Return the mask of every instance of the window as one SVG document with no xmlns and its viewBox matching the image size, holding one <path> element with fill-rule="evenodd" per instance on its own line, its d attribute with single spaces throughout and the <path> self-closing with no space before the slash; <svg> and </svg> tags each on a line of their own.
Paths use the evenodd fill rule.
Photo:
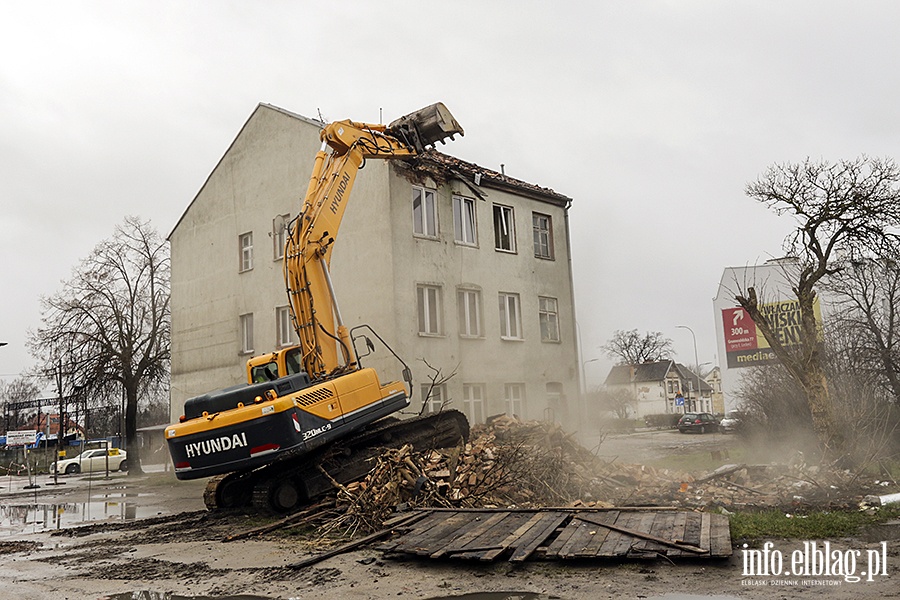
<svg viewBox="0 0 900 600">
<path fill-rule="evenodd" d="M 429 189 L 417 186 L 413 186 L 413 206 L 414 234 L 429 237 L 437 237 L 437 215 L 435 194 L 434 190 Z"/>
<path fill-rule="evenodd" d="M 432 285 L 417 285 L 418 328 L 419 335 L 440 335 L 442 331 L 441 324 L 441 287 Z"/>
<path fill-rule="evenodd" d="M 553 248 L 552 228 L 551 225 L 552 221 L 550 216 L 538 213 L 532 213 L 533 225 L 534 253 L 536 258 L 550 259 L 554 259 Z"/>
<path fill-rule="evenodd" d="M 459 322 L 459 335 L 465 337 L 482 337 L 481 298 L 481 292 L 476 289 L 457 289 L 457 298 Z"/>
<path fill-rule="evenodd" d="M 241 345 L 241 354 L 248 354 L 253 353 L 254 349 L 253 330 L 253 313 L 240 315 Z"/>
<path fill-rule="evenodd" d="M 495 239 L 495 249 L 505 251 L 512 252 L 516 252 L 513 211 L 512 207 L 494 204 L 493 207 L 494 231 Z"/>
<path fill-rule="evenodd" d="M 525 391 L 524 384 L 518 383 L 507 383 L 505 386 L 505 391 L 506 413 L 511 416 L 515 416 L 520 419 L 525 419 L 524 410 L 524 399 Z"/>
<path fill-rule="evenodd" d="M 284 214 L 276 217 L 273 221 L 273 229 L 272 233 L 273 245 L 273 256 L 275 260 L 279 260 L 283 258 L 287 231 L 290 223 L 290 214 Z"/>
<path fill-rule="evenodd" d="M 557 299 L 549 297 L 539 297 L 539 313 L 541 336 L 542 342 L 560 342 L 557 304 Z"/>
<path fill-rule="evenodd" d="M 499 297 L 500 325 L 501 339 L 522 339 L 519 297 L 519 294 L 501 293 Z"/>
<path fill-rule="evenodd" d="M 297 343 L 294 329 L 291 317 L 291 311 L 289 306 L 276 307 L 276 319 L 277 343 L 278 347 L 284 347 L 294 345 Z"/>
<path fill-rule="evenodd" d="M 454 240 L 460 244 L 473 246 L 477 246 L 475 199 L 458 196 L 453 196 Z"/>
<path fill-rule="evenodd" d="M 484 423 L 484 386 L 481 384 L 463 384 L 463 411 L 471 424 Z"/>
<path fill-rule="evenodd" d="M 445 404 L 448 400 L 446 384 L 433 385 L 429 384 L 421 384 L 421 392 L 423 400 L 426 406 L 425 413 L 434 413 L 439 412 L 443 409 Z"/>
<path fill-rule="evenodd" d="M 240 272 L 250 271 L 253 267 L 253 236 L 252 232 L 250 232 L 239 235 L 240 259 Z"/>
</svg>

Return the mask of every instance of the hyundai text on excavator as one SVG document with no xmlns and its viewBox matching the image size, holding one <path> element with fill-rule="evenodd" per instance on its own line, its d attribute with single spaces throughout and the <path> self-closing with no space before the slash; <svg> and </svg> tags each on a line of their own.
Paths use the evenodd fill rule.
<svg viewBox="0 0 900 600">
<path fill-rule="evenodd" d="M 247 383 L 187 399 L 180 422 L 167 427 L 165 436 L 178 480 L 211 477 L 203 498 L 210 509 L 252 506 L 275 512 L 288 512 L 333 488 L 335 483 L 344 483 L 364 475 L 371 466 L 369 460 L 385 445 L 411 444 L 417 449 L 449 447 L 468 437 L 468 423 L 462 414 L 453 410 L 402 420 L 387 416 L 409 406 L 412 389 L 410 369 L 404 364 L 402 381 L 381 384 L 375 369 L 363 367 L 360 361 L 374 349 L 370 334 L 387 346 L 366 324 L 348 330 L 339 310 L 329 271 L 331 254 L 358 170 L 366 159 L 398 159 L 414 157 L 440 141 L 465 133 L 444 105 L 438 102 L 384 126 L 343 120 L 326 125 L 320 135 L 322 141 L 299 215 L 291 221 L 286 237 L 283 272 L 299 344 L 248 360 Z"/>
</svg>

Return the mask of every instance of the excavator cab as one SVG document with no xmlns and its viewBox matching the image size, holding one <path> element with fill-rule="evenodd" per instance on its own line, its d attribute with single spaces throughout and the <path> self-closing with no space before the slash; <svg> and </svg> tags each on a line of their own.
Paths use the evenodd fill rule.
<svg viewBox="0 0 900 600">
<path fill-rule="evenodd" d="M 252 358 L 247 361 L 247 367 L 248 383 L 260 383 L 274 380 L 281 377 L 303 373 L 301 358 L 301 349 L 298 345 Z"/>
</svg>

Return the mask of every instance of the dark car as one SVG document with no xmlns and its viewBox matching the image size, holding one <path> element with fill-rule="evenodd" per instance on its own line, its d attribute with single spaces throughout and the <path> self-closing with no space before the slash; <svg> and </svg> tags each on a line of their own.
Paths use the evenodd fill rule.
<svg viewBox="0 0 900 600">
<path fill-rule="evenodd" d="M 717 431 L 719 423 L 713 415 L 708 413 L 685 413 L 679 420 L 677 424 L 678 430 L 682 433 L 693 432 L 704 433 Z"/>
</svg>

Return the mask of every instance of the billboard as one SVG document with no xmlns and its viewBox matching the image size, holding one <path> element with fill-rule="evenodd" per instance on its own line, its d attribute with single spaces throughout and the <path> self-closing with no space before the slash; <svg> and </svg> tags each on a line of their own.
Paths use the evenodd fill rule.
<svg viewBox="0 0 900 600">
<path fill-rule="evenodd" d="M 745 310 L 739 307 L 722 309 L 722 315 L 727 363 L 728 368 L 740 368 L 777 363 L 778 361 L 768 342 Z M 760 304 L 760 310 L 776 333 L 780 342 L 787 347 L 800 345 L 800 312 L 799 301 L 795 299 Z M 816 320 L 819 326 L 820 334 L 822 321 L 818 296 L 813 307 Z"/>
</svg>

